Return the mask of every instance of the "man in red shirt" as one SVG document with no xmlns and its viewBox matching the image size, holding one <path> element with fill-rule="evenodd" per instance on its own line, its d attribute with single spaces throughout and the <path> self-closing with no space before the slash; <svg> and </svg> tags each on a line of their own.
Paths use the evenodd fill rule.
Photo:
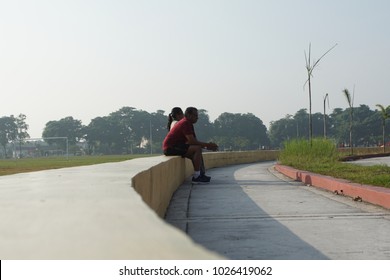
<svg viewBox="0 0 390 280">
<path fill-rule="evenodd" d="M 197 140 L 193 124 L 197 122 L 198 118 L 198 110 L 193 107 L 188 107 L 185 112 L 185 117 L 178 122 L 176 124 L 169 132 L 163 142 L 163 148 L 164 154 L 168 156 L 177 155 L 191 159 L 194 169 L 194 174 L 192 180 L 193 183 L 206 183 L 210 181 L 210 177 L 200 174 L 200 169 L 202 158 L 202 148 L 214 151 L 218 149 L 217 144 L 211 142 L 209 143 L 202 142 Z"/>
</svg>

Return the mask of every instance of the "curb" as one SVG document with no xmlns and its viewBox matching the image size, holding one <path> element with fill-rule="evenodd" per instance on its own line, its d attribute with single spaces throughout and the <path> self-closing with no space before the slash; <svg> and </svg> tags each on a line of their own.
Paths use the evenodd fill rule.
<svg viewBox="0 0 390 280">
<path fill-rule="evenodd" d="M 291 167 L 278 164 L 276 164 L 275 169 L 286 176 L 291 178 L 296 181 L 299 181 L 305 184 L 328 190 L 338 195 L 348 196 L 352 198 L 356 201 L 362 201 L 381 206 L 390 210 L 390 189 L 376 186 L 358 184 L 342 179 L 337 179 L 332 177 L 295 169 Z"/>
</svg>

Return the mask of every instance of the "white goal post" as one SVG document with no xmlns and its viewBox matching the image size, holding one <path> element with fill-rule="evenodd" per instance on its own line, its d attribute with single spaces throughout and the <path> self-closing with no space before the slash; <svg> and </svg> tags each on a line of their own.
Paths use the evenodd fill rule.
<svg viewBox="0 0 390 280">
<path fill-rule="evenodd" d="M 66 140 L 66 158 L 69 159 L 69 150 L 68 137 L 43 137 L 41 138 L 29 138 L 23 139 L 23 142 L 35 141 L 44 140 L 49 140 L 62 139 Z M 21 141 L 19 140 L 15 140 L 13 141 L 14 147 L 14 152 L 15 150 L 15 143 L 19 143 Z"/>
</svg>

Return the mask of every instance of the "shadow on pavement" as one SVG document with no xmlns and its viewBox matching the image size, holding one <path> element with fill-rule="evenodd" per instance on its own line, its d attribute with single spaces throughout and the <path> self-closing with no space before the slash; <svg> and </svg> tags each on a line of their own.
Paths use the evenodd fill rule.
<svg viewBox="0 0 390 280">
<path fill-rule="evenodd" d="M 197 243 L 230 259 L 261 259 L 274 260 L 278 259 L 287 260 L 305 260 L 312 259 L 319 260 L 328 258 L 315 248 L 301 239 L 288 228 L 278 221 L 275 217 L 283 217 L 284 213 L 280 212 L 268 213 L 262 209 L 262 204 L 267 204 L 266 191 L 281 192 L 272 198 L 274 204 L 276 199 L 280 199 L 280 203 L 289 197 L 283 196 L 283 190 L 288 184 L 269 173 L 263 174 L 258 170 L 254 170 L 245 164 L 208 170 L 213 179 L 209 185 L 192 185 L 188 179 L 175 193 L 166 214 L 166 221 L 184 231 Z"/>
</svg>

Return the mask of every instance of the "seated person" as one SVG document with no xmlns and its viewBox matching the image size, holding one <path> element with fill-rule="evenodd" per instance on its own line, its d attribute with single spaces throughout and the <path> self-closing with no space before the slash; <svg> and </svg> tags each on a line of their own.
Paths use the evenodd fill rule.
<svg viewBox="0 0 390 280">
<path fill-rule="evenodd" d="M 181 108 L 179 107 L 176 107 L 172 108 L 170 115 L 169 113 L 168 119 L 167 130 L 170 131 L 177 122 L 184 118 L 184 114 Z M 203 157 L 202 155 L 200 170 L 200 174 L 210 180 L 212 178 L 204 174 L 206 173 Z"/>
<path fill-rule="evenodd" d="M 170 131 L 177 122 L 181 120 L 184 116 L 184 114 L 181 108 L 179 107 L 175 107 L 173 108 L 172 108 L 171 112 L 168 117 L 168 119 L 167 130 Z"/>
<path fill-rule="evenodd" d="M 201 174 L 200 170 L 202 163 L 202 148 L 214 151 L 218 150 L 218 145 L 212 142 L 208 143 L 202 142 L 197 140 L 193 124 L 197 122 L 198 118 L 198 110 L 192 106 L 186 109 L 184 117 L 169 131 L 163 142 L 163 148 L 164 154 L 168 156 L 173 155 L 179 155 L 191 159 L 194 169 L 194 174 L 192 180 L 193 183 L 206 183 L 210 181 L 210 177 Z"/>
</svg>

